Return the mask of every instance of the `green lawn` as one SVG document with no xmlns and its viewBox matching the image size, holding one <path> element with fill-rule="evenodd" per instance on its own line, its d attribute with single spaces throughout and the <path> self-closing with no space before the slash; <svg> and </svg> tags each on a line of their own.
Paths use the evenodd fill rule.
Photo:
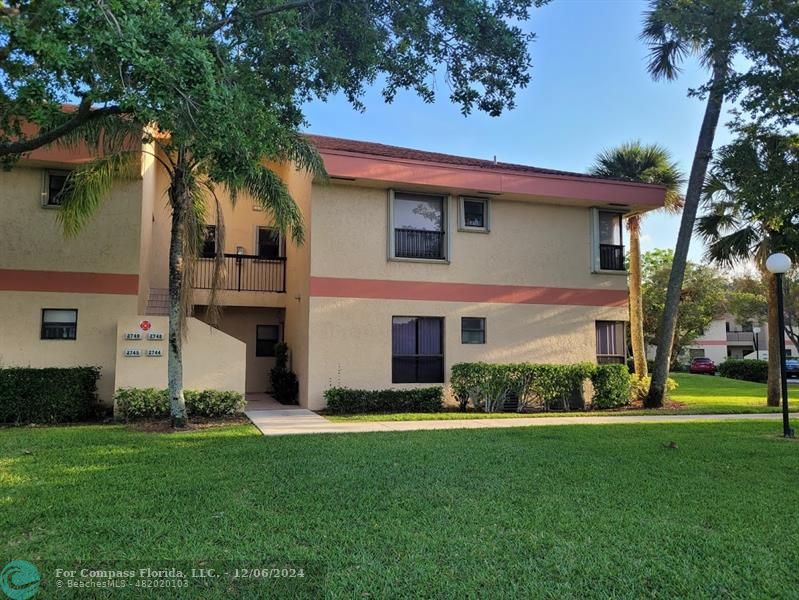
<svg viewBox="0 0 799 600">
<path fill-rule="evenodd" d="M 766 385 L 704 375 L 693 375 L 685 373 L 674 373 L 670 376 L 678 382 L 678 388 L 671 394 L 671 399 L 681 405 L 679 408 L 666 408 L 655 411 L 649 410 L 637 410 L 593 411 L 588 414 L 610 415 L 679 414 L 754 413 L 780 412 L 780 408 L 766 406 Z M 441 413 L 407 413 L 348 415 L 324 415 L 329 419 L 336 422 L 460 419 L 502 418 L 565 416 L 585 416 L 586 412 L 514 413 L 492 413 L 446 411 Z M 799 411 L 799 384 L 789 384 L 789 397 L 796 402 L 792 409 Z"/>
<path fill-rule="evenodd" d="M 288 564 L 306 569 L 305 581 L 211 581 L 207 590 L 194 580 L 182 597 L 267 597 L 270 592 L 302 597 L 359 598 L 453 597 L 794 598 L 799 587 L 799 444 L 779 438 L 779 423 L 742 422 L 596 426 L 273 437 L 262 437 L 249 425 L 175 434 L 141 433 L 117 426 L 0 429 L 0 558 L 30 560 L 44 571 L 41 598 L 54 595 L 53 568 L 112 568 L 185 566 L 227 568 Z M 156 590 L 151 597 L 167 597 L 169 590 Z M 124 589 L 108 597 L 134 595 Z"/>
</svg>

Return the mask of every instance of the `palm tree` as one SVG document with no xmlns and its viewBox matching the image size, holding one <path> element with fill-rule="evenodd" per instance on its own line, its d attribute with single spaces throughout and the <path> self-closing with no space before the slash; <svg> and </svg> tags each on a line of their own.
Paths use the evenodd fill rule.
<svg viewBox="0 0 799 600">
<path fill-rule="evenodd" d="M 684 180 L 684 176 L 666 148 L 656 144 L 646 145 L 637 140 L 625 143 L 615 148 L 603 150 L 597 157 L 589 172 L 594 175 L 643 183 L 657 184 L 666 187 L 665 209 L 670 212 L 677 212 L 683 204 L 679 189 Z M 643 377 L 648 374 L 644 336 L 641 285 L 642 276 L 641 271 L 640 228 L 643 216 L 639 214 L 631 214 L 626 220 L 629 233 L 629 280 L 631 341 L 635 373 Z"/>
<path fill-rule="evenodd" d="M 699 91 L 707 95 L 706 107 L 691 168 L 663 313 L 658 330 L 656 356 L 650 389 L 644 403 L 646 407 L 658 408 L 663 405 L 677 315 L 689 248 L 703 185 L 711 157 L 714 138 L 724 98 L 730 84 L 731 60 L 735 50 L 734 36 L 737 23 L 743 10 L 743 0 L 651 0 L 641 37 L 650 45 L 648 71 L 654 79 L 676 79 L 679 74 L 681 61 L 690 54 L 696 54 L 712 73 L 710 81 Z"/>
<path fill-rule="evenodd" d="M 754 260 L 765 284 L 768 303 L 768 406 L 780 406 L 781 388 L 779 348 L 783 341 L 785 332 L 780 331 L 777 304 L 777 279 L 765 267 L 766 258 L 773 252 L 785 252 L 795 261 L 799 256 L 799 173 L 796 167 L 799 162 L 799 135 L 784 135 L 749 127 L 742 130 L 738 138 L 720 150 L 704 189 L 703 200 L 708 212 L 697 220 L 696 231 L 707 243 L 707 259 L 724 266 Z"/>
<path fill-rule="evenodd" d="M 85 143 L 95 150 L 96 159 L 72 171 L 65 187 L 59 219 L 67 236 L 76 235 L 108 197 L 115 180 L 135 178 L 139 173 L 141 153 L 150 154 L 167 174 L 169 182 L 167 195 L 172 215 L 169 254 L 169 302 L 168 377 L 171 421 L 174 427 L 185 427 L 186 414 L 183 386 L 182 344 L 185 337 L 187 320 L 192 310 L 192 284 L 194 268 L 204 239 L 206 218 L 211 209 L 216 213 L 217 233 L 217 253 L 213 272 L 208 312 L 212 325 L 217 318 L 216 294 L 223 276 L 224 225 L 217 187 L 224 187 L 234 203 L 238 193 L 247 193 L 273 220 L 275 227 L 299 245 L 305 240 L 302 214 L 279 176 L 263 164 L 266 160 L 278 163 L 291 162 L 299 169 L 323 178 L 327 175 L 317 152 L 304 137 L 294 132 L 288 132 L 274 141 L 270 155 L 236 164 L 221 164 L 215 156 L 195 156 L 186 146 L 174 146 L 168 134 L 116 117 L 100 120 L 59 142 L 68 146 Z"/>
</svg>

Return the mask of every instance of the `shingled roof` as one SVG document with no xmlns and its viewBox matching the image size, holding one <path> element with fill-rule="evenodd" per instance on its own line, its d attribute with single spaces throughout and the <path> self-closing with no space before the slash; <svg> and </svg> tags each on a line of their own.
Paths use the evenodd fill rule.
<svg viewBox="0 0 799 600">
<path fill-rule="evenodd" d="M 308 134 L 307 136 L 320 152 L 333 151 L 380 156 L 399 159 L 420 161 L 499 171 L 510 171 L 535 174 L 547 174 L 571 177 L 581 177 L 593 179 L 611 179 L 581 173 L 541 168 L 532 166 L 481 159 L 420 150 L 378 143 L 354 140 L 325 136 Z"/>
</svg>

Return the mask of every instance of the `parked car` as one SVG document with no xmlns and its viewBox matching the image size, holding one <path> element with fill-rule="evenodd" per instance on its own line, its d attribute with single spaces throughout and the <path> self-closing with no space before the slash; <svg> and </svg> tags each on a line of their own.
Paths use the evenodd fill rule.
<svg viewBox="0 0 799 600">
<path fill-rule="evenodd" d="M 715 375 L 717 369 L 715 363 L 711 359 L 704 357 L 697 357 L 692 360 L 688 371 L 693 374 L 704 374 Z"/>
<path fill-rule="evenodd" d="M 795 358 L 787 358 L 785 362 L 785 369 L 787 377 L 792 378 L 799 377 L 799 359 Z"/>
</svg>

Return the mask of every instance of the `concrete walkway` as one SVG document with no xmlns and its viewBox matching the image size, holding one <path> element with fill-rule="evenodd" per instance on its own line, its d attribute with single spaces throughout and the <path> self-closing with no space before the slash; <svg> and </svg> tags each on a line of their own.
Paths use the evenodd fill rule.
<svg viewBox="0 0 799 600">
<path fill-rule="evenodd" d="M 327 433 L 385 432 L 428 430 L 497 428 L 590 424 L 670 423 L 697 421 L 778 420 L 783 416 L 773 413 L 755 414 L 663 415 L 617 416 L 530 417 L 522 417 L 495 419 L 457 419 L 447 420 L 354 422 L 348 423 L 332 422 L 309 410 L 298 407 L 289 407 L 278 405 L 279 408 L 256 410 L 246 410 L 245 414 L 262 433 L 267 436 Z M 799 414 L 793 414 L 792 418 L 798 418 Z"/>
</svg>

